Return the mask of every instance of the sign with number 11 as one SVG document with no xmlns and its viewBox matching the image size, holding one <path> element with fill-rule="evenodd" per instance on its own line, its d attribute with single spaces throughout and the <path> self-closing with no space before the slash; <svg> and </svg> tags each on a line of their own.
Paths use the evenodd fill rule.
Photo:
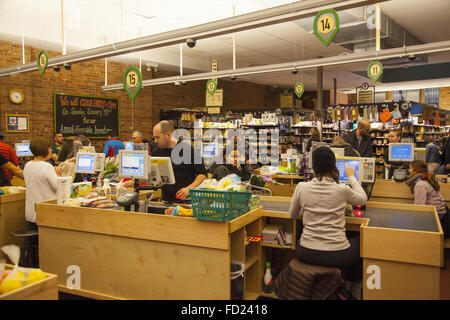
<svg viewBox="0 0 450 320">
<path fill-rule="evenodd" d="M 367 75 L 373 82 L 377 82 L 383 73 L 383 67 L 381 62 L 379 61 L 374 61 L 370 63 L 367 69 Z"/>
</svg>

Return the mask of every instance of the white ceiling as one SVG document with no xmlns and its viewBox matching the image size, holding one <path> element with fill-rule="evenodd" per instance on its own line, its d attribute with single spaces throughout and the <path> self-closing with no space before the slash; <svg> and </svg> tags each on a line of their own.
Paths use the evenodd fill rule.
<svg viewBox="0 0 450 320">
<path fill-rule="evenodd" d="M 64 15 L 66 49 L 68 53 L 149 35 L 200 24 L 233 16 L 233 4 L 238 15 L 292 2 L 284 0 L 191 0 L 187 1 L 175 0 L 98 0 L 94 1 L 82 0 L 0 0 L 0 39 L 13 41 L 21 43 L 23 35 L 25 44 L 57 51 L 62 51 L 61 22 L 61 3 L 63 3 Z M 351 51 L 332 43 L 329 47 L 324 46 L 313 34 L 300 27 L 302 21 L 295 21 L 236 33 L 236 68 L 311 59 L 321 56 L 328 57 Z M 446 40 L 450 40 L 450 0 L 392 0 L 381 3 L 381 10 L 396 22 L 424 43 Z M 219 63 L 219 70 L 231 69 L 233 65 L 232 55 L 233 49 L 232 34 L 198 41 L 196 47 L 192 49 L 183 44 L 183 73 L 210 71 L 212 59 L 217 59 Z M 307 90 L 316 90 L 316 70 L 303 70 L 296 75 L 286 72 L 282 72 L 241 77 L 237 79 L 268 85 L 291 87 L 298 81 L 303 81 Z M 324 68 L 324 89 L 333 89 L 333 78 L 337 79 L 338 89 L 342 90 L 356 87 L 368 80 L 351 72 L 365 70 L 367 65 L 359 63 Z M 180 45 L 166 47 L 141 52 L 142 62 L 154 62 L 165 68 L 175 71 L 179 71 Z M 428 63 L 450 62 L 450 52 L 429 55 Z M 138 64 L 139 53 L 134 53 L 114 58 L 130 64 Z M 431 82 L 408 82 L 409 86 L 441 84 L 450 87 L 449 78 Z M 377 91 L 392 90 L 392 87 L 382 84 L 377 84 Z"/>
</svg>

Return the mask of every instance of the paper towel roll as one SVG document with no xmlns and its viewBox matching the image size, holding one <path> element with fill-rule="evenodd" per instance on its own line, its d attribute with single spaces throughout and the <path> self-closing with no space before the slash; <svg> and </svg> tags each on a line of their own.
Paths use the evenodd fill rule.
<svg viewBox="0 0 450 320">
<path fill-rule="evenodd" d="M 66 177 L 57 177 L 57 204 L 63 204 L 66 200 L 70 199 L 70 189 L 72 181 L 72 177 L 68 176 Z"/>
</svg>

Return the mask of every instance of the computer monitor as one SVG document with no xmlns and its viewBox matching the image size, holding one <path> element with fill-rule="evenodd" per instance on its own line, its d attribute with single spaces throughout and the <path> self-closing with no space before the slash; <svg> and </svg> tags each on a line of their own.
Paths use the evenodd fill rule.
<svg viewBox="0 0 450 320">
<path fill-rule="evenodd" d="M 170 157 L 154 157 L 150 157 L 151 171 L 150 179 L 154 185 L 166 184 L 175 184 L 176 182 Z"/>
<path fill-rule="evenodd" d="M 133 143 L 133 150 L 147 150 L 147 152 L 149 148 L 149 144 L 147 143 Z"/>
<path fill-rule="evenodd" d="M 105 160 L 105 153 L 95 153 L 83 151 L 77 152 L 76 158 L 75 171 L 76 173 L 95 174 L 99 172 L 104 170 Z"/>
<path fill-rule="evenodd" d="M 148 157 L 148 151 L 144 150 L 123 150 L 119 150 L 118 157 L 119 155 L 119 176 L 126 178 L 137 179 L 148 179 L 149 173 L 148 166 L 149 162 Z"/>
<path fill-rule="evenodd" d="M 330 148 L 333 152 L 336 155 L 334 156 L 338 156 L 342 157 L 345 156 L 345 148 L 340 148 L 330 147 Z"/>
<path fill-rule="evenodd" d="M 133 147 L 134 143 L 129 141 L 128 142 L 124 142 L 124 149 L 127 150 L 134 150 Z"/>
<path fill-rule="evenodd" d="M 217 149 L 218 145 L 215 143 L 203 143 L 202 146 L 202 157 L 206 158 L 215 157 L 217 154 Z"/>
<path fill-rule="evenodd" d="M 30 143 L 16 143 L 15 145 L 15 149 L 17 157 L 29 157 L 33 156 L 33 155 L 30 149 Z"/>
<path fill-rule="evenodd" d="M 339 172 L 339 181 L 343 183 L 349 183 L 349 180 L 345 172 L 345 164 L 355 169 L 355 176 L 356 180 L 360 183 L 373 183 L 375 178 L 375 158 L 348 157 L 336 157 L 336 166 Z"/>
<path fill-rule="evenodd" d="M 94 146 L 84 146 L 79 150 L 85 152 L 95 153 L 96 151 Z"/>
<path fill-rule="evenodd" d="M 389 146 L 389 161 L 392 162 L 412 162 L 414 159 L 414 143 L 390 143 Z"/>
</svg>

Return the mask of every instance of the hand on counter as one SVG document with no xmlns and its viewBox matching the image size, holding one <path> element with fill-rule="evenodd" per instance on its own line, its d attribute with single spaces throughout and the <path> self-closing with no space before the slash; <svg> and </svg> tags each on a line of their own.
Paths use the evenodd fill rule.
<svg viewBox="0 0 450 320">
<path fill-rule="evenodd" d="M 63 171 L 61 167 L 57 166 L 55 167 L 54 167 L 56 175 L 59 176 L 61 176 L 62 172 Z"/>
<path fill-rule="evenodd" d="M 390 164 L 384 163 L 384 167 L 388 169 L 390 169 L 392 165 Z"/>
<path fill-rule="evenodd" d="M 186 199 L 189 195 L 189 189 L 191 188 L 186 187 L 184 188 L 183 188 L 179 190 L 178 191 L 175 196 L 177 197 L 175 198 L 182 200 Z"/>
</svg>

